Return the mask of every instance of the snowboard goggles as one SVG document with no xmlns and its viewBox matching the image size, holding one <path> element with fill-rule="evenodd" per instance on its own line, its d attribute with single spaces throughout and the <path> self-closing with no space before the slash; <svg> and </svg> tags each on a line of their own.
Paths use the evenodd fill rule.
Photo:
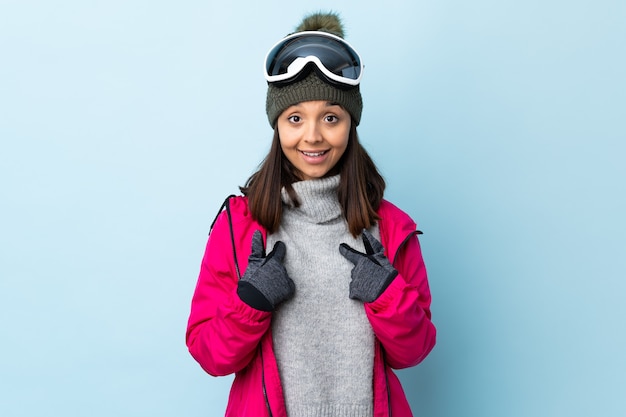
<svg viewBox="0 0 626 417">
<path fill-rule="evenodd" d="M 331 83 L 350 86 L 355 86 L 359 85 L 364 66 L 358 53 L 343 38 L 321 31 L 305 31 L 292 34 L 282 39 L 271 48 L 265 59 L 265 78 L 270 83 L 280 83 L 285 84 L 298 79 L 298 77 L 309 64 L 314 64 L 319 73 Z"/>
</svg>

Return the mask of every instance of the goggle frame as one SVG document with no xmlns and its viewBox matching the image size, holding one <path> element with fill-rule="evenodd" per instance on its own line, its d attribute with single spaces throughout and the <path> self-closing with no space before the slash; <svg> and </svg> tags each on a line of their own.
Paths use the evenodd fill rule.
<svg viewBox="0 0 626 417">
<path fill-rule="evenodd" d="M 364 66 L 359 54 L 349 43 L 342 38 L 331 33 L 320 31 L 305 31 L 301 32 L 297 32 L 287 36 L 276 43 L 267 53 L 264 62 L 264 74 L 265 78 L 269 83 L 286 84 L 292 79 L 297 80 L 302 71 L 310 64 L 314 64 L 319 72 L 330 81 L 351 87 L 359 85 L 363 74 Z M 316 37 L 322 37 L 336 42 L 336 47 L 335 51 L 342 53 L 348 53 L 351 59 L 347 64 L 356 71 L 356 78 L 348 77 L 336 74 L 328 69 L 319 57 L 315 55 L 300 56 L 292 60 L 287 66 L 286 72 L 274 75 L 270 75 L 268 70 L 277 66 L 276 58 L 289 46 L 296 40 L 304 40 Z M 310 46 L 315 46 L 316 42 L 311 42 Z M 350 65 L 355 63 L 358 65 Z"/>
</svg>

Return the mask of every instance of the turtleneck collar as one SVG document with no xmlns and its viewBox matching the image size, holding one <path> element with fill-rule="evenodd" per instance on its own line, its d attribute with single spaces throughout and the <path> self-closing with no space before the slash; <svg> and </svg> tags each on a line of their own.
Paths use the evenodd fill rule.
<svg viewBox="0 0 626 417">
<path fill-rule="evenodd" d="M 302 215 L 315 223 L 324 223 L 342 216 L 342 210 L 337 197 L 337 190 L 339 185 L 340 175 L 323 178 L 296 182 L 292 184 L 294 190 L 300 202 L 300 206 L 295 208 L 284 187 L 282 191 L 282 199 L 290 211 Z"/>
</svg>

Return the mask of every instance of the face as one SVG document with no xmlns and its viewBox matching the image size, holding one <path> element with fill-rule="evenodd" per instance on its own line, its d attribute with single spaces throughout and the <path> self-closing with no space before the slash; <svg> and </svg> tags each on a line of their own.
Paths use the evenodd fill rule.
<svg viewBox="0 0 626 417">
<path fill-rule="evenodd" d="M 316 179 L 324 177 L 335 167 L 347 148 L 351 123 L 350 114 L 340 106 L 326 101 L 306 101 L 287 108 L 277 119 L 277 126 L 282 150 L 284 154 L 294 167 L 298 176 L 302 180 Z"/>
</svg>

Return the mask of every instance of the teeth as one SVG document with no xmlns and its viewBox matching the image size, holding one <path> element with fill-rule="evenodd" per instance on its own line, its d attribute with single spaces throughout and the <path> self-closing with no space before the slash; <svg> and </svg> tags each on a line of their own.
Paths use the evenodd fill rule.
<svg viewBox="0 0 626 417">
<path fill-rule="evenodd" d="M 326 152 L 325 151 L 312 153 L 313 152 L 305 152 L 303 151 L 302 153 L 307 156 L 312 157 L 317 157 L 322 155 Z"/>
</svg>

